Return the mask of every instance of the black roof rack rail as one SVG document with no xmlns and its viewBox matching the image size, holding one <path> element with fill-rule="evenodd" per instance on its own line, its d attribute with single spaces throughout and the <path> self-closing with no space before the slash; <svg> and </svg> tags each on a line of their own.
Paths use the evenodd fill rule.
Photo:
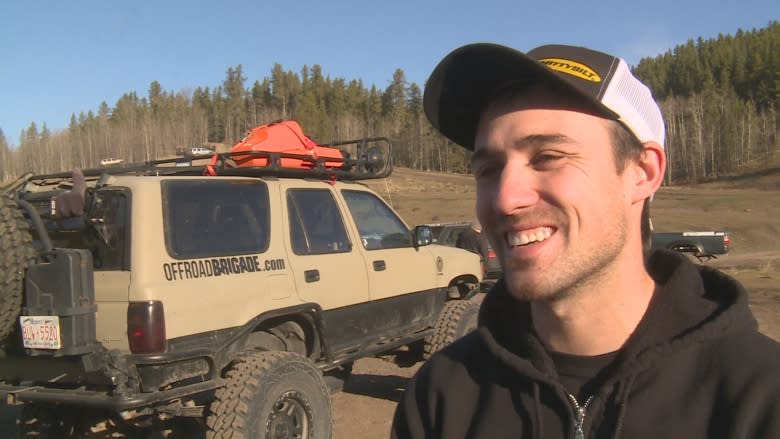
<svg viewBox="0 0 780 439">
<path fill-rule="evenodd" d="M 262 151 L 247 151 L 222 153 L 195 159 L 185 156 L 112 166 L 107 167 L 83 169 L 82 172 L 87 180 L 96 180 L 105 175 L 132 175 L 191 176 L 206 175 L 229 176 L 270 176 L 317 179 L 362 180 L 384 178 L 390 175 L 393 167 L 391 143 L 387 137 L 368 137 L 359 139 L 334 142 L 321 145 L 337 148 L 342 152 L 343 158 L 327 157 L 314 157 L 313 155 Z M 35 181 L 42 185 L 53 185 L 72 177 L 71 170 L 55 173 L 35 175 L 26 174 L 8 187 L 16 188 L 29 181 Z M 249 158 L 266 158 L 265 166 L 235 166 L 234 157 Z M 282 159 L 295 159 L 307 164 L 307 167 L 282 167 Z M 209 164 L 193 165 L 193 160 L 209 160 Z M 341 162 L 340 166 L 334 167 L 332 162 Z"/>
</svg>

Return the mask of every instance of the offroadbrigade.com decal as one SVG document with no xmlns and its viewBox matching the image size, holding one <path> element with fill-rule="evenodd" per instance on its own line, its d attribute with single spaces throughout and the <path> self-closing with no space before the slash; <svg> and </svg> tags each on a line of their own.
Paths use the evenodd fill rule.
<svg viewBox="0 0 780 439">
<path fill-rule="evenodd" d="M 239 256 L 241 257 L 215 258 L 187 261 L 164 263 L 162 268 L 166 279 L 169 281 L 241 274 L 246 273 L 273 271 L 283 270 L 286 268 L 284 259 L 271 259 L 260 261 L 258 256 Z"/>
<path fill-rule="evenodd" d="M 592 69 L 586 65 L 578 62 L 561 58 L 545 58 L 538 61 L 544 64 L 551 69 L 583 79 L 594 82 L 601 82 L 601 77 Z"/>
</svg>

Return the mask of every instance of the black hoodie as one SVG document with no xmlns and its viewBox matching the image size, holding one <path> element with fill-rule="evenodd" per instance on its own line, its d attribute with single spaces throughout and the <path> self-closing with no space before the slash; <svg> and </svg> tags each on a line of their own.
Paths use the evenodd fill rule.
<svg viewBox="0 0 780 439">
<path fill-rule="evenodd" d="M 574 426 L 579 420 L 569 396 L 559 381 L 551 358 L 530 326 L 530 304 L 511 299 L 501 281 L 487 295 L 480 310 L 479 328 L 438 353 L 422 367 L 408 387 L 396 411 L 392 432 L 393 438 L 615 438 L 755 438 L 780 439 L 780 344 L 757 332 L 757 324 L 748 307 L 747 293 L 736 280 L 712 268 L 694 265 L 677 253 L 661 251 L 652 254 L 647 267 L 656 284 L 656 291 L 642 320 L 604 373 L 605 377 L 585 409 L 581 430 Z"/>
</svg>

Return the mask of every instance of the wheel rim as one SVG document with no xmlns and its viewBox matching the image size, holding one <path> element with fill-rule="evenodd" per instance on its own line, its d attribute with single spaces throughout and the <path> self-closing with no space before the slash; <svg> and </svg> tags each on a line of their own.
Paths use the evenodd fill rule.
<svg viewBox="0 0 780 439">
<path fill-rule="evenodd" d="M 274 404 L 267 423 L 266 436 L 267 439 L 301 438 L 307 438 L 309 435 L 311 420 L 310 410 L 301 395 L 297 392 L 287 392 L 280 397 Z"/>
</svg>

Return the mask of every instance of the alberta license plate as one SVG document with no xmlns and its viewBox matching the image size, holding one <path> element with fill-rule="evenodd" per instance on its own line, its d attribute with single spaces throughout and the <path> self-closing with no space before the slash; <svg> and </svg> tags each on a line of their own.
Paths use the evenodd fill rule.
<svg viewBox="0 0 780 439">
<path fill-rule="evenodd" d="M 19 318 L 21 325 L 24 348 L 32 349 L 61 349 L 59 316 L 20 316 Z"/>
</svg>

